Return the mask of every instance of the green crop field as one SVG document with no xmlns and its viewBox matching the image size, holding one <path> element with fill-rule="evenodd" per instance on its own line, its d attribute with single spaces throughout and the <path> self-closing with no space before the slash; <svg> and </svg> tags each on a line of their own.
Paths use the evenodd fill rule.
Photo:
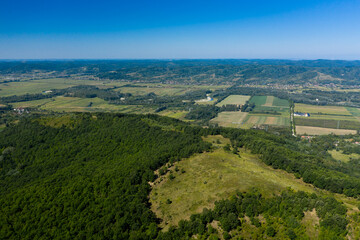
<svg viewBox="0 0 360 240">
<path fill-rule="evenodd" d="M 286 99 L 282 99 L 275 97 L 274 98 L 272 106 L 285 107 L 289 107 L 289 101 Z"/>
<path fill-rule="evenodd" d="M 295 124 L 299 126 L 304 126 L 321 127 L 325 128 L 344 129 L 351 129 L 356 130 L 360 129 L 360 121 L 337 120 L 331 119 L 318 119 L 310 117 L 295 117 Z"/>
<path fill-rule="evenodd" d="M 276 112 L 288 111 L 289 109 L 289 104 L 288 100 L 284 99 L 282 99 L 272 96 L 254 96 L 250 99 L 250 101 L 248 102 L 256 104 L 255 105 L 254 111 L 259 112 L 278 111 Z"/>
<path fill-rule="evenodd" d="M 250 96 L 240 95 L 230 95 L 222 101 L 219 103 L 215 105 L 219 107 L 230 104 L 241 105 L 245 104 L 250 98 Z"/>
<path fill-rule="evenodd" d="M 262 125 L 264 124 L 269 125 L 286 126 L 290 126 L 290 119 L 289 117 L 274 115 L 267 115 L 253 114 L 249 114 L 247 119 L 246 120 L 246 124 L 251 125 Z"/>
<path fill-rule="evenodd" d="M 224 127 L 234 127 L 238 128 L 239 127 L 243 127 L 243 125 L 248 114 L 249 113 L 236 111 L 237 112 L 223 112 L 219 113 L 217 117 L 212 119 L 211 122 L 212 123 L 216 123 Z"/>
<path fill-rule="evenodd" d="M 266 102 L 267 96 L 255 96 L 251 97 L 251 98 L 249 102 L 252 103 L 254 103 L 256 105 L 261 106 L 265 104 Z"/>
<path fill-rule="evenodd" d="M 343 115 L 347 115 L 351 116 L 352 114 L 346 107 L 336 106 L 322 106 L 316 105 L 302 104 L 296 103 L 295 106 L 295 112 L 300 112 L 314 114 L 324 114 Z"/>
</svg>

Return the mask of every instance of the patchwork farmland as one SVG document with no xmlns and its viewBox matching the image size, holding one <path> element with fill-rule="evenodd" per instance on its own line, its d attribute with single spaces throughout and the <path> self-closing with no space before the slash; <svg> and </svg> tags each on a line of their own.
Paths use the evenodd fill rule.
<svg viewBox="0 0 360 240">
<path fill-rule="evenodd" d="M 278 98 L 273 96 L 254 96 L 250 98 L 249 96 L 235 95 L 231 95 L 225 99 L 221 102 L 216 105 L 221 106 L 228 104 L 244 104 L 249 100 L 249 105 L 253 104 L 256 106 L 249 112 L 223 112 L 219 113 L 217 117 L 211 120 L 212 123 L 217 123 L 218 125 L 226 127 L 249 128 L 256 126 L 265 125 L 270 125 L 288 127 L 290 126 L 290 120 L 289 103 L 287 100 Z"/>
<path fill-rule="evenodd" d="M 328 134 L 332 133 L 342 135 L 346 134 L 355 133 L 360 129 L 360 110 L 356 108 L 337 106 L 322 106 L 303 104 L 295 104 L 295 112 L 308 113 L 311 115 L 308 117 L 295 117 L 295 123 L 297 127 L 296 129 L 298 134 L 307 134 L 311 135 Z"/>
</svg>

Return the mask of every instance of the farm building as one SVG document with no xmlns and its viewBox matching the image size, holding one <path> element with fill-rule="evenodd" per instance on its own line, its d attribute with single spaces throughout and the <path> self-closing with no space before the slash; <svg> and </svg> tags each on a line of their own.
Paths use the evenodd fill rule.
<svg viewBox="0 0 360 240">
<path fill-rule="evenodd" d="M 310 114 L 308 113 L 294 112 L 294 116 L 305 117 L 310 117 Z"/>
</svg>

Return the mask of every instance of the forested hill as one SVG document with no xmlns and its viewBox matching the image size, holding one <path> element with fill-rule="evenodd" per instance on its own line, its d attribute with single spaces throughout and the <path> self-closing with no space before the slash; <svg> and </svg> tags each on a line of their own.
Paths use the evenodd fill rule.
<svg viewBox="0 0 360 240">
<path fill-rule="evenodd" d="M 155 216 L 149 209 L 148 196 L 150 189 L 148 182 L 155 179 L 154 171 L 164 164 L 209 149 L 209 144 L 202 141 L 198 133 L 199 128 L 190 128 L 186 124 L 176 120 L 151 115 L 147 116 L 112 114 L 77 114 L 54 118 L 32 119 L 24 120 L 14 126 L 5 129 L 0 134 L 0 209 L 0 239 L 76 239 L 126 239 L 130 237 L 145 239 L 154 238 L 157 234 L 157 226 Z"/>
<path fill-rule="evenodd" d="M 35 73 L 39 76 L 46 77 L 69 77 L 73 76 L 94 77 L 98 79 L 108 79 L 115 80 L 149 82 L 177 84 L 225 84 L 234 85 L 253 84 L 257 85 L 278 84 L 329 84 L 329 83 L 346 85 L 350 86 L 359 85 L 360 73 L 360 61 L 305 60 L 297 61 L 287 60 L 255 59 L 251 60 L 243 59 L 214 59 L 212 60 L 83 60 L 45 61 L 0 61 L 0 74 L 16 79 L 23 74 L 31 79 Z"/>
<path fill-rule="evenodd" d="M 210 143 L 202 140 L 202 136 L 220 134 L 228 139 L 230 144 L 224 147 L 224 151 L 232 151 L 239 160 L 238 149 L 246 149 L 257 155 L 263 162 L 275 169 L 282 169 L 321 189 L 328 190 L 328 194 L 337 193 L 356 198 L 360 195 L 359 160 L 342 163 L 334 160 L 324 150 L 324 146 L 330 146 L 327 141 L 314 139 L 310 146 L 297 139 L 258 130 L 248 130 L 224 128 L 205 128 L 193 126 L 178 120 L 154 115 L 132 115 L 101 113 L 80 113 L 76 114 L 50 115 L 40 117 L 24 117 L 21 121 L 6 128 L 0 132 L 0 239 L 191 239 L 195 234 L 197 239 L 205 239 L 215 232 L 210 223 L 218 220 L 225 239 L 229 239 L 229 232 L 240 228 L 248 216 L 258 230 L 272 239 L 280 239 L 275 231 L 285 228 L 289 239 L 305 236 L 301 223 L 305 213 L 316 209 L 319 218 L 321 239 L 344 239 L 350 222 L 347 217 L 347 208 L 341 203 L 330 197 L 325 198 L 312 194 L 285 192 L 280 196 L 265 199 L 258 193 L 238 193 L 231 198 L 215 203 L 214 210 L 205 210 L 200 214 L 192 215 L 188 221 L 181 221 L 178 226 L 172 226 L 165 232 L 158 227 L 161 219 L 157 219 L 150 209 L 149 196 L 151 188 L 149 182 L 153 182 L 157 176 L 153 171 L 158 170 L 160 180 L 164 177 L 160 170 L 183 158 L 215 149 Z M 262 214 L 267 220 L 263 230 L 260 223 L 255 220 Z M 360 216 L 353 225 L 358 226 Z M 167 199 L 167 205 L 171 205 L 171 200 Z"/>
</svg>

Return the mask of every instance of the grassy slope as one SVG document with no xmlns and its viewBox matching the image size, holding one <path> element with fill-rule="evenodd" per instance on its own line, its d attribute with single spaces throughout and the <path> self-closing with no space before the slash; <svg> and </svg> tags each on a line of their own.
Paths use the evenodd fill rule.
<svg viewBox="0 0 360 240">
<path fill-rule="evenodd" d="M 281 170 L 275 170 L 267 166 L 259 160 L 257 156 L 251 154 L 243 149 L 240 152 L 240 156 L 224 151 L 221 147 L 230 141 L 227 139 L 214 136 L 206 140 L 212 142 L 218 139 L 223 143 L 214 145 L 220 147 L 213 152 L 200 154 L 185 160 L 180 161 L 176 165 L 180 169 L 184 169 L 185 173 L 173 171 L 175 179 L 169 180 L 167 175 L 162 182 L 155 182 L 150 197 L 153 211 L 163 220 L 162 226 L 175 224 L 180 220 L 188 217 L 195 212 L 201 212 L 204 207 L 212 207 L 215 201 L 221 199 L 228 197 L 236 191 L 246 191 L 253 187 L 259 188 L 265 196 L 270 196 L 274 193 L 278 193 L 287 187 L 308 192 L 314 192 L 318 191 L 312 185 L 306 184 L 292 175 Z M 165 203 L 168 198 L 173 202 L 170 204 Z"/>
<path fill-rule="evenodd" d="M 351 154 L 343 154 L 343 152 L 341 151 L 337 151 L 334 149 L 335 150 L 328 151 L 334 159 L 344 162 L 348 162 L 352 159 L 360 159 L 360 155 L 355 153 Z"/>
<path fill-rule="evenodd" d="M 215 148 L 214 152 L 199 154 L 188 159 L 184 159 L 170 168 L 176 178 L 172 180 L 169 179 L 169 172 L 153 183 L 153 189 L 150 195 L 150 201 L 152 204 L 152 209 L 159 218 L 163 219 L 160 225 L 166 229 L 171 225 L 175 224 L 182 219 L 188 219 L 191 214 L 202 211 L 205 207 L 209 208 L 213 207 L 216 200 L 227 198 L 237 191 L 246 191 L 254 187 L 260 189 L 264 196 L 269 197 L 289 187 L 295 190 L 335 197 L 338 201 L 342 201 L 348 207 L 349 225 L 349 239 L 358 239 L 360 236 L 360 226 L 358 226 L 360 215 L 358 208 L 360 201 L 352 198 L 348 198 L 343 195 L 330 193 L 330 192 L 318 189 L 311 185 L 305 183 L 300 179 L 296 179 L 293 175 L 281 170 L 275 170 L 261 162 L 257 156 L 250 153 L 243 149 L 240 149 L 240 157 L 230 152 L 225 152 L 222 148 L 224 145 L 230 143 L 229 139 L 224 138 L 221 136 L 208 136 L 205 140 L 211 142 Z M 310 236 L 313 234 L 318 234 L 318 229 L 314 227 L 314 223 L 318 224 L 318 217 L 312 212 L 307 212 L 302 222 Z M 254 228 L 250 223 L 244 223 L 242 233 L 253 232 Z M 172 200 L 171 204 L 166 203 L 167 199 Z M 180 171 L 175 171 L 176 165 Z M 216 144 L 218 139 L 221 144 Z M 186 170 L 183 174 L 181 170 Z"/>
</svg>

